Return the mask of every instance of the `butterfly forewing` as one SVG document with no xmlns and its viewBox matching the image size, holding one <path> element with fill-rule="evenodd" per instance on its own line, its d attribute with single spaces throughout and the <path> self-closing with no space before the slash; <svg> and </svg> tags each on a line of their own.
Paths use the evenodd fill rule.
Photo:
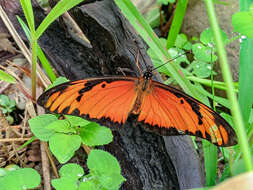
<svg viewBox="0 0 253 190">
<path fill-rule="evenodd" d="M 138 121 L 144 123 L 148 129 L 163 135 L 183 135 L 185 134 L 197 136 L 206 139 L 219 146 L 231 146 L 237 144 L 235 132 L 231 126 L 217 113 L 205 105 L 195 99 L 176 89 L 160 83 L 152 81 L 152 91 L 144 97 L 141 107 L 141 111 L 138 118 Z"/>
<path fill-rule="evenodd" d="M 110 125 L 116 124 L 114 125 L 124 124 L 134 103 L 136 98 L 135 87 L 136 82 L 135 78 L 126 77 L 122 78 L 112 77 L 106 78 L 96 78 L 65 83 L 52 88 L 47 91 L 40 96 L 38 100 L 38 104 L 45 107 L 50 111 L 55 113 L 59 113 L 80 116 L 90 120 L 98 121 L 103 124 L 106 123 Z"/>
</svg>

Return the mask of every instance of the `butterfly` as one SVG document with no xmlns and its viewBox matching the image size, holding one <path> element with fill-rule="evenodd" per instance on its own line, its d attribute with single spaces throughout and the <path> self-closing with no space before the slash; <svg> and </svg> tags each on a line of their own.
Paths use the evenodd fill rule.
<svg viewBox="0 0 253 190">
<path fill-rule="evenodd" d="M 210 108 L 194 98 L 177 89 L 161 83 L 152 80 L 153 72 L 152 67 L 148 67 L 146 72 L 140 77 L 132 77 L 118 76 L 91 78 L 63 83 L 52 88 L 43 93 L 38 99 L 38 104 L 46 108 L 51 112 L 78 116 L 111 128 L 123 127 L 129 117 L 133 118 L 148 130 L 152 131 L 161 135 L 191 135 L 203 138 L 218 146 L 231 146 L 237 144 L 237 140 L 235 132 L 231 126 L 217 113 Z"/>
</svg>

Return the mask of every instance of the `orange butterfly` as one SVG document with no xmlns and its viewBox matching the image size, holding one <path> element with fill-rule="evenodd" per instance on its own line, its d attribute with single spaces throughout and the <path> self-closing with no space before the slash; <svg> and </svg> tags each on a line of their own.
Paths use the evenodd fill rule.
<svg viewBox="0 0 253 190">
<path fill-rule="evenodd" d="M 112 77 L 90 78 L 71 82 L 67 82 L 54 87 L 43 93 L 38 100 L 38 104 L 48 109 L 52 112 L 80 116 L 88 120 L 95 121 L 103 125 L 110 127 L 118 127 L 124 124 L 129 116 L 134 115 L 137 121 L 144 127 L 161 135 L 194 135 L 208 140 L 218 146 L 231 146 L 237 144 L 236 135 L 232 127 L 217 113 L 202 103 L 179 90 L 155 81 L 151 80 L 152 76 L 152 68 L 150 66 L 142 77 L 123 77 L 118 76 Z"/>
</svg>

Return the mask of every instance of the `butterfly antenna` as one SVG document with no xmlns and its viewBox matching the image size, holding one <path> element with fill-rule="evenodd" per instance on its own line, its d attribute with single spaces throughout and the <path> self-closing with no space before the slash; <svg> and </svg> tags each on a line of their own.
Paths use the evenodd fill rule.
<svg viewBox="0 0 253 190">
<path fill-rule="evenodd" d="M 191 52 L 189 51 L 186 52 L 181 54 L 180 54 L 177 56 L 169 60 L 161 65 L 157 67 L 152 69 L 152 71 L 156 70 L 161 67 L 165 65 L 170 62 L 171 62 L 176 59 L 180 57 L 189 53 Z"/>
</svg>

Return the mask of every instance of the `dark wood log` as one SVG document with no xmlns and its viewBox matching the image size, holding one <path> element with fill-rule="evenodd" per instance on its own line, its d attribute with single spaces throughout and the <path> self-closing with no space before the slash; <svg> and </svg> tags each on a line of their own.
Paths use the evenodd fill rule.
<svg viewBox="0 0 253 190">
<path fill-rule="evenodd" d="M 71 11 L 74 18 L 91 42 L 92 48 L 86 46 L 74 40 L 67 35 L 63 28 L 58 22 L 54 22 L 43 35 L 40 40 L 40 45 L 59 74 L 65 76 L 71 80 L 79 79 L 92 76 L 123 75 L 118 69 L 124 69 L 125 74 L 139 76 L 136 65 L 136 58 L 139 51 L 139 62 L 141 70 L 145 70 L 146 66 L 152 64 L 146 52 L 147 47 L 116 6 L 112 0 L 104 0 L 80 5 Z M 99 147 L 110 152 L 119 160 L 122 170 L 122 174 L 128 180 L 122 185 L 121 189 L 129 190 L 150 189 L 183 189 L 203 186 L 204 176 L 198 156 L 195 151 L 189 136 L 171 137 L 162 137 L 146 131 L 132 122 L 130 118 L 122 128 L 113 132 L 114 136 L 114 141 L 108 145 Z M 13 12 L 9 12 L 5 9 L 21 35 L 25 39 L 23 32 L 15 20 L 15 14 L 21 15 L 20 8 Z M 42 10 L 38 7 L 34 7 L 36 23 L 40 23 L 45 16 Z M 160 76 L 156 74 L 155 79 L 161 81 Z"/>
</svg>

